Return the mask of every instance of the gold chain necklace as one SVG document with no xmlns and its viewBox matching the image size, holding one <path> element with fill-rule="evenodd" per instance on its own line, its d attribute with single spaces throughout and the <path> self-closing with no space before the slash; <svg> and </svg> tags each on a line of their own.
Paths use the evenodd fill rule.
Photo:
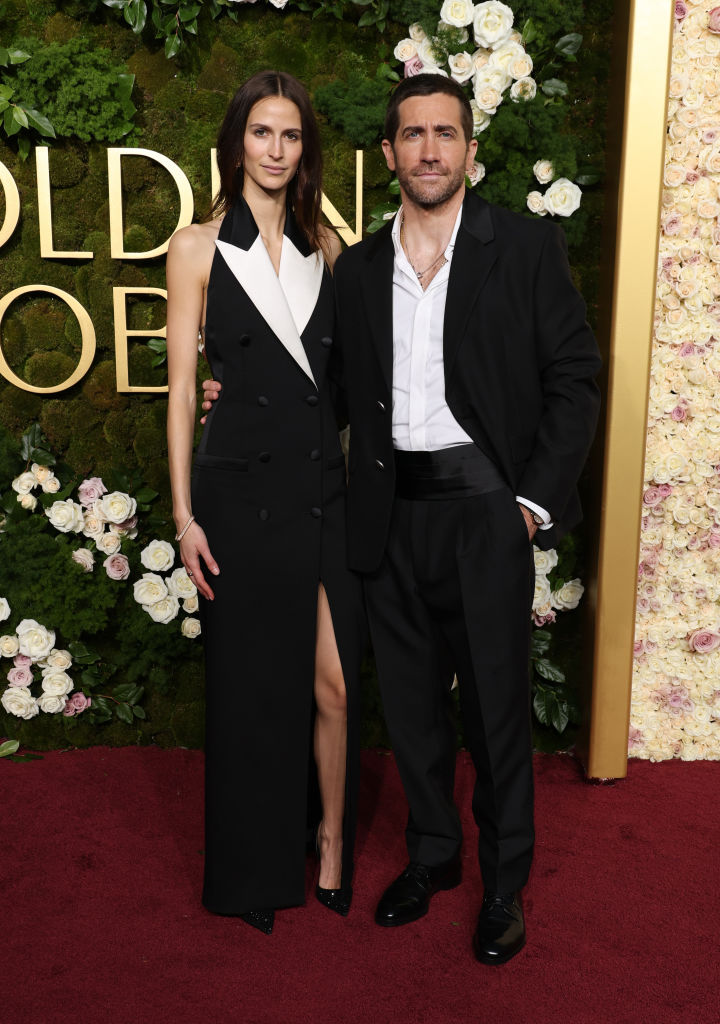
<svg viewBox="0 0 720 1024">
<path fill-rule="evenodd" d="M 423 276 L 426 274 L 441 260 L 443 261 L 438 269 L 440 269 L 447 263 L 447 259 L 444 254 L 443 250 L 424 270 L 418 271 L 414 264 L 407 248 L 404 225 L 404 219 L 400 231 L 400 238 L 401 244 L 406 253 L 409 262 L 418 280 L 422 281 Z"/>
</svg>

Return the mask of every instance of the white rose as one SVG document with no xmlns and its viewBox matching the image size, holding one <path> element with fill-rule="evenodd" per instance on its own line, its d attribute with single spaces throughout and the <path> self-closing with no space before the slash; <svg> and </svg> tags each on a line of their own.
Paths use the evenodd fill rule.
<svg viewBox="0 0 720 1024">
<path fill-rule="evenodd" d="M 175 561 L 175 551 L 172 545 L 166 541 L 160 540 L 153 540 L 140 552 L 140 559 L 143 566 L 151 571 L 162 572 L 169 570 Z"/>
<path fill-rule="evenodd" d="M 474 186 L 484 179 L 486 171 L 485 166 L 480 162 L 474 160 L 472 167 L 467 173 L 469 179 L 472 186 Z"/>
<path fill-rule="evenodd" d="M 25 494 L 17 494 L 17 500 L 23 509 L 33 511 L 37 505 L 37 498 L 30 493 Z"/>
<path fill-rule="evenodd" d="M 462 52 L 448 57 L 448 65 L 450 69 L 450 77 L 460 84 L 467 82 L 472 77 L 474 70 L 471 56 L 466 52 Z"/>
<path fill-rule="evenodd" d="M 400 41 L 396 46 L 394 50 L 394 55 L 395 59 L 404 63 L 411 59 L 417 55 L 417 47 L 413 39 L 407 38 Z"/>
<path fill-rule="evenodd" d="M 494 49 L 502 45 L 511 34 L 514 17 L 512 9 L 498 0 L 489 0 L 475 7 L 473 19 L 474 37 L 478 45 Z"/>
<path fill-rule="evenodd" d="M 143 608 L 150 616 L 154 621 L 165 624 L 169 622 L 176 617 L 179 611 L 180 605 L 176 596 L 168 595 L 151 604 L 143 604 Z"/>
<path fill-rule="evenodd" d="M 134 583 L 133 590 L 134 598 L 136 602 L 144 606 L 151 605 L 160 601 L 168 596 L 168 589 L 161 576 L 151 573 L 144 573 L 142 578 Z"/>
<path fill-rule="evenodd" d="M 72 553 L 72 559 L 80 565 L 81 565 L 86 572 L 93 572 L 94 558 L 93 552 L 86 548 L 80 548 Z"/>
<path fill-rule="evenodd" d="M 438 60 L 433 51 L 433 40 L 427 37 L 417 44 L 417 54 L 424 66 L 423 73 L 429 73 L 431 69 L 439 66 Z"/>
<path fill-rule="evenodd" d="M 468 25 L 472 23 L 475 9 L 471 0 L 444 0 L 440 12 L 440 19 L 449 25 L 460 28 Z"/>
<path fill-rule="evenodd" d="M 52 470 L 48 467 L 40 465 L 36 463 L 32 463 L 30 470 L 38 484 L 42 485 L 43 482 L 53 475 Z"/>
<path fill-rule="evenodd" d="M 0 621 L 4 621 L 10 617 L 11 611 L 9 604 L 6 598 L 0 596 Z"/>
<path fill-rule="evenodd" d="M 488 66 L 476 72 L 473 82 L 473 88 L 475 92 L 488 87 L 493 88 L 502 96 L 503 92 L 511 85 L 512 80 L 508 74 L 498 67 L 492 67 Z"/>
<path fill-rule="evenodd" d="M 413 23 L 408 30 L 409 36 L 416 44 L 421 42 L 428 37 L 420 24 L 421 23 Z"/>
<path fill-rule="evenodd" d="M 539 191 L 531 191 L 528 195 L 526 200 L 528 209 L 532 212 L 542 216 L 546 215 L 547 211 L 545 207 L 545 202 L 544 197 Z"/>
<path fill-rule="evenodd" d="M 55 632 L 40 624 L 35 620 L 21 620 L 16 631 L 18 636 L 20 653 L 25 655 L 35 662 L 47 656 L 53 648 L 55 643 Z"/>
<path fill-rule="evenodd" d="M 481 110 L 476 101 L 471 98 L 470 103 L 473 115 L 473 136 L 476 136 L 486 129 L 490 123 L 491 119 L 490 115 L 485 111 Z"/>
<path fill-rule="evenodd" d="M 558 564 L 558 556 L 555 549 L 544 551 L 534 546 L 533 549 L 534 561 L 536 574 L 541 574 L 546 575 Z"/>
<path fill-rule="evenodd" d="M 106 495 L 96 503 L 102 513 L 108 522 L 119 524 L 124 522 L 135 514 L 137 505 L 136 500 L 123 492 L 116 491 Z"/>
<path fill-rule="evenodd" d="M 7 713 L 28 720 L 40 713 L 37 703 L 27 687 L 9 687 L 2 695 L 0 702 Z"/>
<path fill-rule="evenodd" d="M 486 49 L 481 47 L 476 50 L 472 55 L 473 65 L 475 72 L 479 72 L 489 64 L 489 61 L 492 51 Z"/>
<path fill-rule="evenodd" d="M 38 484 L 32 472 L 28 471 L 21 474 L 12 481 L 12 488 L 19 494 L 27 494 Z"/>
<path fill-rule="evenodd" d="M 534 66 L 531 58 L 527 53 L 523 52 L 511 60 L 507 66 L 507 71 L 513 79 L 518 80 L 525 78 L 531 75 Z"/>
<path fill-rule="evenodd" d="M 42 693 L 37 701 L 37 705 L 44 713 L 55 714 L 62 712 L 66 704 L 68 699 L 66 695 L 58 695 Z"/>
<path fill-rule="evenodd" d="M 0 657 L 13 658 L 19 653 L 19 642 L 17 636 L 13 634 L 14 635 L 4 635 L 0 636 Z"/>
<path fill-rule="evenodd" d="M 184 566 L 176 569 L 166 581 L 169 593 L 181 599 L 194 597 L 197 593 L 197 588 L 188 575 Z"/>
<path fill-rule="evenodd" d="M 182 603 L 182 607 L 185 612 L 189 614 L 197 612 L 199 607 L 199 602 L 197 596 L 193 596 L 185 599 Z"/>
<path fill-rule="evenodd" d="M 120 536 L 112 530 L 108 531 L 94 538 L 97 548 L 107 555 L 111 555 L 115 554 L 120 550 L 121 544 Z"/>
<path fill-rule="evenodd" d="M 550 585 L 545 575 L 540 574 L 536 575 L 533 602 L 532 606 L 534 610 L 541 608 L 550 603 L 551 599 L 551 592 Z"/>
<path fill-rule="evenodd" d="M 582 194 L 581 189 L 575 184 L 565 178 L 558 178 L 547 190 L 544 197 L 546 209 L 552 214 L 560 216 L 568 217 L 579 208 Z"/>
<path fill-rule="evenodd" d="M 538 160 L 533 166 L 533 172 L 537 181 L 541 184 L 546 184 L 552 181 L 554 174 L 554 169 L 551 161 L 545 160 Z"/>
<path fill-rule="evenodd" d="M 182 621 L 181 630 L 182 635 L 189 638 L 196 638 L 201 632 L 201 625 L 199 619 L 188 617 Z"/>
<path fill-rule="evenodd" d="M 45 509 L 45 514 L 54 528 L 63 533 L 80 532 L 83 527 L 83 512 L 82 507 L 71 499 L 63 501 L 55 501 L 50 507 Z"/>
<path fill-rule="evenodd" d="M 576 608 L 584 591 L 584 588 L 580 580 L 576 578 L 566 583 L 560 588 L 552 593 L 552 603 L 555 608 L 559 610 L 570 610 Z"/>
<path fill-rule="evenodd" d="M 510 90 L 511 99 L 515 102 L 532 100 L 537 95 L 537 86 L 535 80 L 530 77 L 521 78 L 514 82 Z"/>
<path fill-rule="evenodd" d="M 496 111 L 497 107 L 500 103 L 502 98 L 499 92 L 491 86 L 483 84 L 480 89 L 475 91 L 474 98 L 480 110 L 484 111 L 489 115 L 493 115 Z"/>
<path fill-rule="evenodd" d="M 93 506 L 84 512 L 83 517 L 83 527 L 82 531 L 83 535 L 89 538 L 94 539 L 102 534 L 106 520 L 102 514 L 99 515 Z"/>
<path fill-rule="evenodd" d="M 43 670 L 41 686 L 44 693 L 53 696 L 60 696 L 69 694 L 72 690 L 74 685 L 70 676 L 65 672 L 59 668 L 49 666 Z"/>
<path fill-rule="evenodd" d="M 44 480 L 41 485 L 44 493 L 57 493 L 60 488 L 60 482 L 56 476 L 52 475 Z"/>
<path fill-rule="evenodd" d="M 71 667 L 72 663 L 72 658 L 68 650 L 61 649 L 53 649 L 42 661 L 44 676 L 46 668 L 51 668 L 65 670 Z"/>
</svg>

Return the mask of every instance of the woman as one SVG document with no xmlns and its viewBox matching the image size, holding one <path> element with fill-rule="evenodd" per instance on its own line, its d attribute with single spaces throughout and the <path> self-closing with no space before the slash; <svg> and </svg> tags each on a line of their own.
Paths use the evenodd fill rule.
<svg viewBox="0 0 720 1024">
<path fill-rule="evenodd" d="M 249 79 L 232 99 L 219 134 L 217 154 L 221 185 L 211 220 L 179 230 L 170 243 L 167 263 L 169 400 L 168 439 L 173 508 L 182 560 L 200 592 L 206 653 L 206 853 L 203 904 L 214 913 L 237 915 L 269 935 L 275 908 L 303 903 L 311 739 L 323 816 L 316 834 L 320 862 L 317 899 L 344 916 L 350 906 L 357 771 L 357 692 L 364 621 L 358 580 L 344 567 L 344 461 L 324 376 L 334 333 L 332 283 L 328 269 L 340 250 L 339 239 L 320 224 L 321 156 L 316 122 L 304 86 L 286 73 L 262 72 Z M 195 414 L 198 327 L 202 332 L 213 375 L 223 383 L 222 397 L 209 414 L 190 474 Z"/>
</svg>

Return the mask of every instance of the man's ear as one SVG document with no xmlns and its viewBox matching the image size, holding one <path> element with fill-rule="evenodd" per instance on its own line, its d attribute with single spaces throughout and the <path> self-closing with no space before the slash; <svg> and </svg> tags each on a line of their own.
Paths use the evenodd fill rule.
<svg viewBox="0 0 720 1024">
<path fill-rule="evenodd" d="M 391 171 L 395 171 L 395 159 L 392 145 L 386 138 L 382 142 L 382 147 L 388 168 Z"/>
<path fill-rule="evenodd" d="M 467 166 L 471 167 L 474 160 L 477 152 L 478 146 L 478 139 L 471 139 L 468 144 L 467 151 Z"/>
</svg>

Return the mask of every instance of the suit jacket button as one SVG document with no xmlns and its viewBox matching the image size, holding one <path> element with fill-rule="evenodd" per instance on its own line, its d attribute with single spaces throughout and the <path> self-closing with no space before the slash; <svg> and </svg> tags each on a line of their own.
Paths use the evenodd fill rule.
<svg viewBox="0 0 720 1024">
<path fill-rule="evenodd" d="M 376 404 L 377 405 L 377 409 L 383 414 L 386 410 L 385 404 L 382 401 L 378 400 Z"/>
<path fill-rule="evenodd" d="M 270 517 L 270 512 L 266 509 L 259 509 L 258 516 L 261 521 L 267 521 Z"/>
<path fill-rule="evenodd" d="M 319 340 L 324 347 L 329 348 L 333 343 L 333 339 L 330 337 L 323 337 Z"/>
<path fill-rule="evenodd" d="M 321 453 L 319 449 L 312 449 L 308 457 L 313 461 L 317 461 L 321 458 Z"/>
<path fill-rule="evenodd" d="M 260 395 L 257 400 L 259 406 L 265 407 L 269 405 L 269 400 L 265 395 Z"/>
<path fill-rule="evenodd" d="M 376 468 L 379 470 L 383 470 L 385 469 L 385 465 L 384 464 L 381 460 L 377 459 L 375 461 Z"/>
<path fill-rule="evenodd" d="M 268 463 L 271 459 L 271 455 L 268 451 L 260 452 L 258 457 L 260 462 L 264 463 Z"/>
<path fill-rule="evenodd" d="M 240 346 L 247 347 L 250 343 L 251 339 L 248 334 L 242 334 L 239 339 Z"/>
<path fill-rule="evenodd" d="M 316 406 L 319 400 L 317 394 L 310 394 L 305 399 L 308 405 L 312 406 Z"/>
<path fill-rule="evenodd" d="M 312 507 L 311 512 L 312 517 L 316 518 L 320 518 L 322 516 L 322 512 L 321 508 L 317 507 Z"/>
</svg>

